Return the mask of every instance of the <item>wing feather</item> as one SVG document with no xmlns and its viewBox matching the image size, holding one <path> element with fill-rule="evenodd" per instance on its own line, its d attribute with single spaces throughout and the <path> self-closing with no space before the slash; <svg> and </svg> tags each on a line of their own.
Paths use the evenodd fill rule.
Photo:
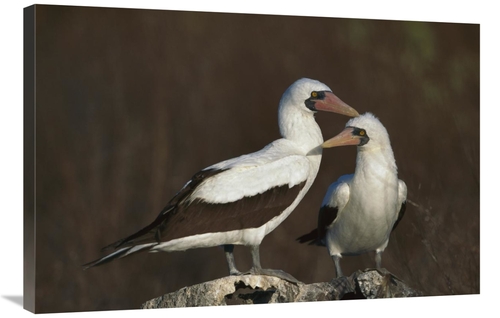
<svg viewBox="0 0 500 318">
<path fill-rule="evenodd" d="M 400 210 L 399 210 L 397 219 L 394 224 L 392 230 L 393 232 L 403 217 L 405 213 L 406 209 L 407 189 L 407 187 L 404 181 L 400 180 L 399 179 L 398 194 L 398 206 L 400 206 Z"/>
<path fill-rule="evenodd" d="M 326 233 L 328 229 L 335 221 L 340 211 L 341 212 L 349 200 L 350 191 L 349 187 L 349 183 L 353 176 L 352 174 L 350 175 L 345 175 L 341 177 L 335 182 L 330 185 L 323 200 L 323 202 L 318 215 L 318 227 L 310 232 L 297 238 L 300 244 L 308 242 L 312 245 L 319 245 L 324 246 Z"/>
</svg>

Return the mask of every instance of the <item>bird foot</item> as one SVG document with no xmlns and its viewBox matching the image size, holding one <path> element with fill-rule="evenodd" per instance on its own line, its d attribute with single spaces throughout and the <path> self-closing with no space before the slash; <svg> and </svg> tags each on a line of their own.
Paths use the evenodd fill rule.
<svg viewBox="0 0 500 318">
<path fill-rule="evenodd" d="M 301 282 L 291 275 L 281 270 L 270 269 L 266 269 L 258 268 L 260 269 L 252 268 L 247 272 L 243 273 L 245 275 L 261 275 L 277 277 L 279 278 L 295 284 L 301 283 Z"/>
<path fill-rule="evenodd" d="M 240 276 L 246 274 L 244 273 L 243 273 L 237 270 L 231 270 L 229 274 L 231 275 L 229 276 Z"/>
</svg>

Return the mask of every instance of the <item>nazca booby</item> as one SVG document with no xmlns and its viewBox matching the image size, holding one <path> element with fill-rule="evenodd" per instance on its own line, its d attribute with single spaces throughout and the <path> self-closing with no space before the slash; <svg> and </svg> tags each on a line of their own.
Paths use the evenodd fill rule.
<svg viewBox="0 0 500 318">
<path fill-rule="evenodd" d="M 245 245 L 251 248 L 253 265 L 249 273 L 280 276 L 290 280 L 295 279 L 282 271 L 262 269 L 259 256 L 259 246 L 264 237 L 284 221 L 300 202 L 313 183 L 320 165 L 323 139 L 321 131 L 313 116 L 318 111 L 328 111 L 350 116 L 359 116 L 357 112 L 333 94 L 330 88 L 319 81 L 304 78 L 296 81 L 283 94 L 279 104 L 278 117 L 280 131 L 282 138 L 274 141 L 259 151 L 217 163 L 196 173 L 167 204 L 152 223 L 137 232 L 106 247 L 102 250 L 115 249 L 111 254 L 84 265 L 84 269 L 109 262 L 109 261 L 142 251 L 154 252 L 163 251 L 167 252 L 216 246 L 223 246 L 231 276 L 242 274 L 236 269 L 233 253 L 233 245 Z"/>
<path fill-rule="evenodd" d="M 372 113 L 365 113 L 348 121 L 344 130 L 336 136 L 322 143 L 323 148 L 351 145 L 357 145 L 356 165 L 354 174 L 340 176 L 338 180 L 330 185 L 323 200 L 318 217 L 318 227 L 309 233 L 296 239 L 301 243 L 309 242 L 311 244 L 326 246 L 335 264 L 337 277 L 343 276 L 340 264 L 340 258 L 344 255 L 357 255 L 372 251 L 376 252 L 375 260 L 377 269 L 381 269 L 381 256 L 388 244 L 390 234 L 394 230 L 404 214 L 406 207 L 407 188 L 405 183 L 398 178 L 397 167 L 387 131 L 380 121 Z"/>
</svg>

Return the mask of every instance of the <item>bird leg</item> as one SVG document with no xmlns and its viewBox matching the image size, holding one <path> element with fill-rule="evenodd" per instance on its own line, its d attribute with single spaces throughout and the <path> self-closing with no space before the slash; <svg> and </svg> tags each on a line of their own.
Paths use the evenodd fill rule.
<svg viewBox="0 0 500 318">
<path fill-rule="evenodd" d="M 229 269 L 230 275 L 235 275 L 233 276 L 241 275 L 243 274 L 239 271 L 237 269 L 235 265 L 233 250 L 234 250 L 234 245 L 224 245 L 224 250 Z"/>
<path fill-rule="evenodd" d="M 395 277 L 399 280 L 399 278 L 398 278 L 390 273 L 390 272 L 381 266 L 382 256 L 383 251 L 376 251 L 375 260 L 376 264 L 376 268 L 375 269 L 380 275 L 385 276 L 389 274 Z"/>
<path fill-rule="evenodd" d="M 334 262 L 336 270 L 336 277 L 339 278 L 343 276 L 344 276 L 340 266 L 340 260 L 341 256 L 339 255 L 332 255 L 332 258 Z"/>
<path fill-rule="evenodd" d="M 382 251 L 377 251 L 376 254 L 375 258 L 376 266 L 377 269 L 381 269 L 382 253 Z"/>
<path fill-rule="evenodd" d="M 260 246 L 258 245 L 253 245 L 252 247 L 251 245 L 252 263 L 252 269 L 257 270 L 262 270 L 261 264 L 260 261 Z"/>
<path fill-rule="evenodd" d="M 291 275 L 281 270 L 268 269 L 264 269 L 261 267 L 259 245 L 253 245 L 249 248 L 251 248 L 252 260 L 253 264 L 251 270 L 243 274 L 263 275 L 270 276 L 274 276 L 288 281 L 296 284 L 300 282 Z"/>
</svg>

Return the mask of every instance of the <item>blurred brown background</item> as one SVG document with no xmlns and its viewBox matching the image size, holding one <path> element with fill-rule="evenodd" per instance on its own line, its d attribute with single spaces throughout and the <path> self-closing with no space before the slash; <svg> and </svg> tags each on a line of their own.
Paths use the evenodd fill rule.
<svg viewBox="0 0 500 318">
<path fill-rule="evenodd" d="M 479 25 L 208 13 L 53 6 L 36 6 L 36 312 L 49 312 L 138 308 L 142 302 L 186 286 L 228 275 L 223 251 L 217 247 L 184 252 L 136 255 L 82 272 L 81 265 L 100 256 L 99 249 L 149 224 L 168 201 L 195 172 L 216 162 L 258 150 L 278 137 L 277 106 L 283 91 L 298 78 L 309 77 L 323 81 L 342 99 L 360 112 L 370 111 L 377 115 L 388 129 L 402 180 L 408 185 L 408 209 L 383 256 L 383 266 L 426 295 L 479 294 Z M 264 240 L 261 246 L 262 266 L 286 270 L 304 283 L 330 281 L 336 271 L 326 249 L 297 244 L 295 238 L 313 228 L 326 187 L 341 175 L 354 172 L 355 147 L 325 150 L 320 171 L 311 190 L 291 216 Z M 341 131 L 348 117 L 320 112 L 316 117 L 326 139 Z M 342 265 L 345 274 L 374 265 L 373 254 L 343 258 Z M 237 265 L 244 271 L 252 265 L 248 249 L 240 246 L 235 251 Z"/>
</svg>

